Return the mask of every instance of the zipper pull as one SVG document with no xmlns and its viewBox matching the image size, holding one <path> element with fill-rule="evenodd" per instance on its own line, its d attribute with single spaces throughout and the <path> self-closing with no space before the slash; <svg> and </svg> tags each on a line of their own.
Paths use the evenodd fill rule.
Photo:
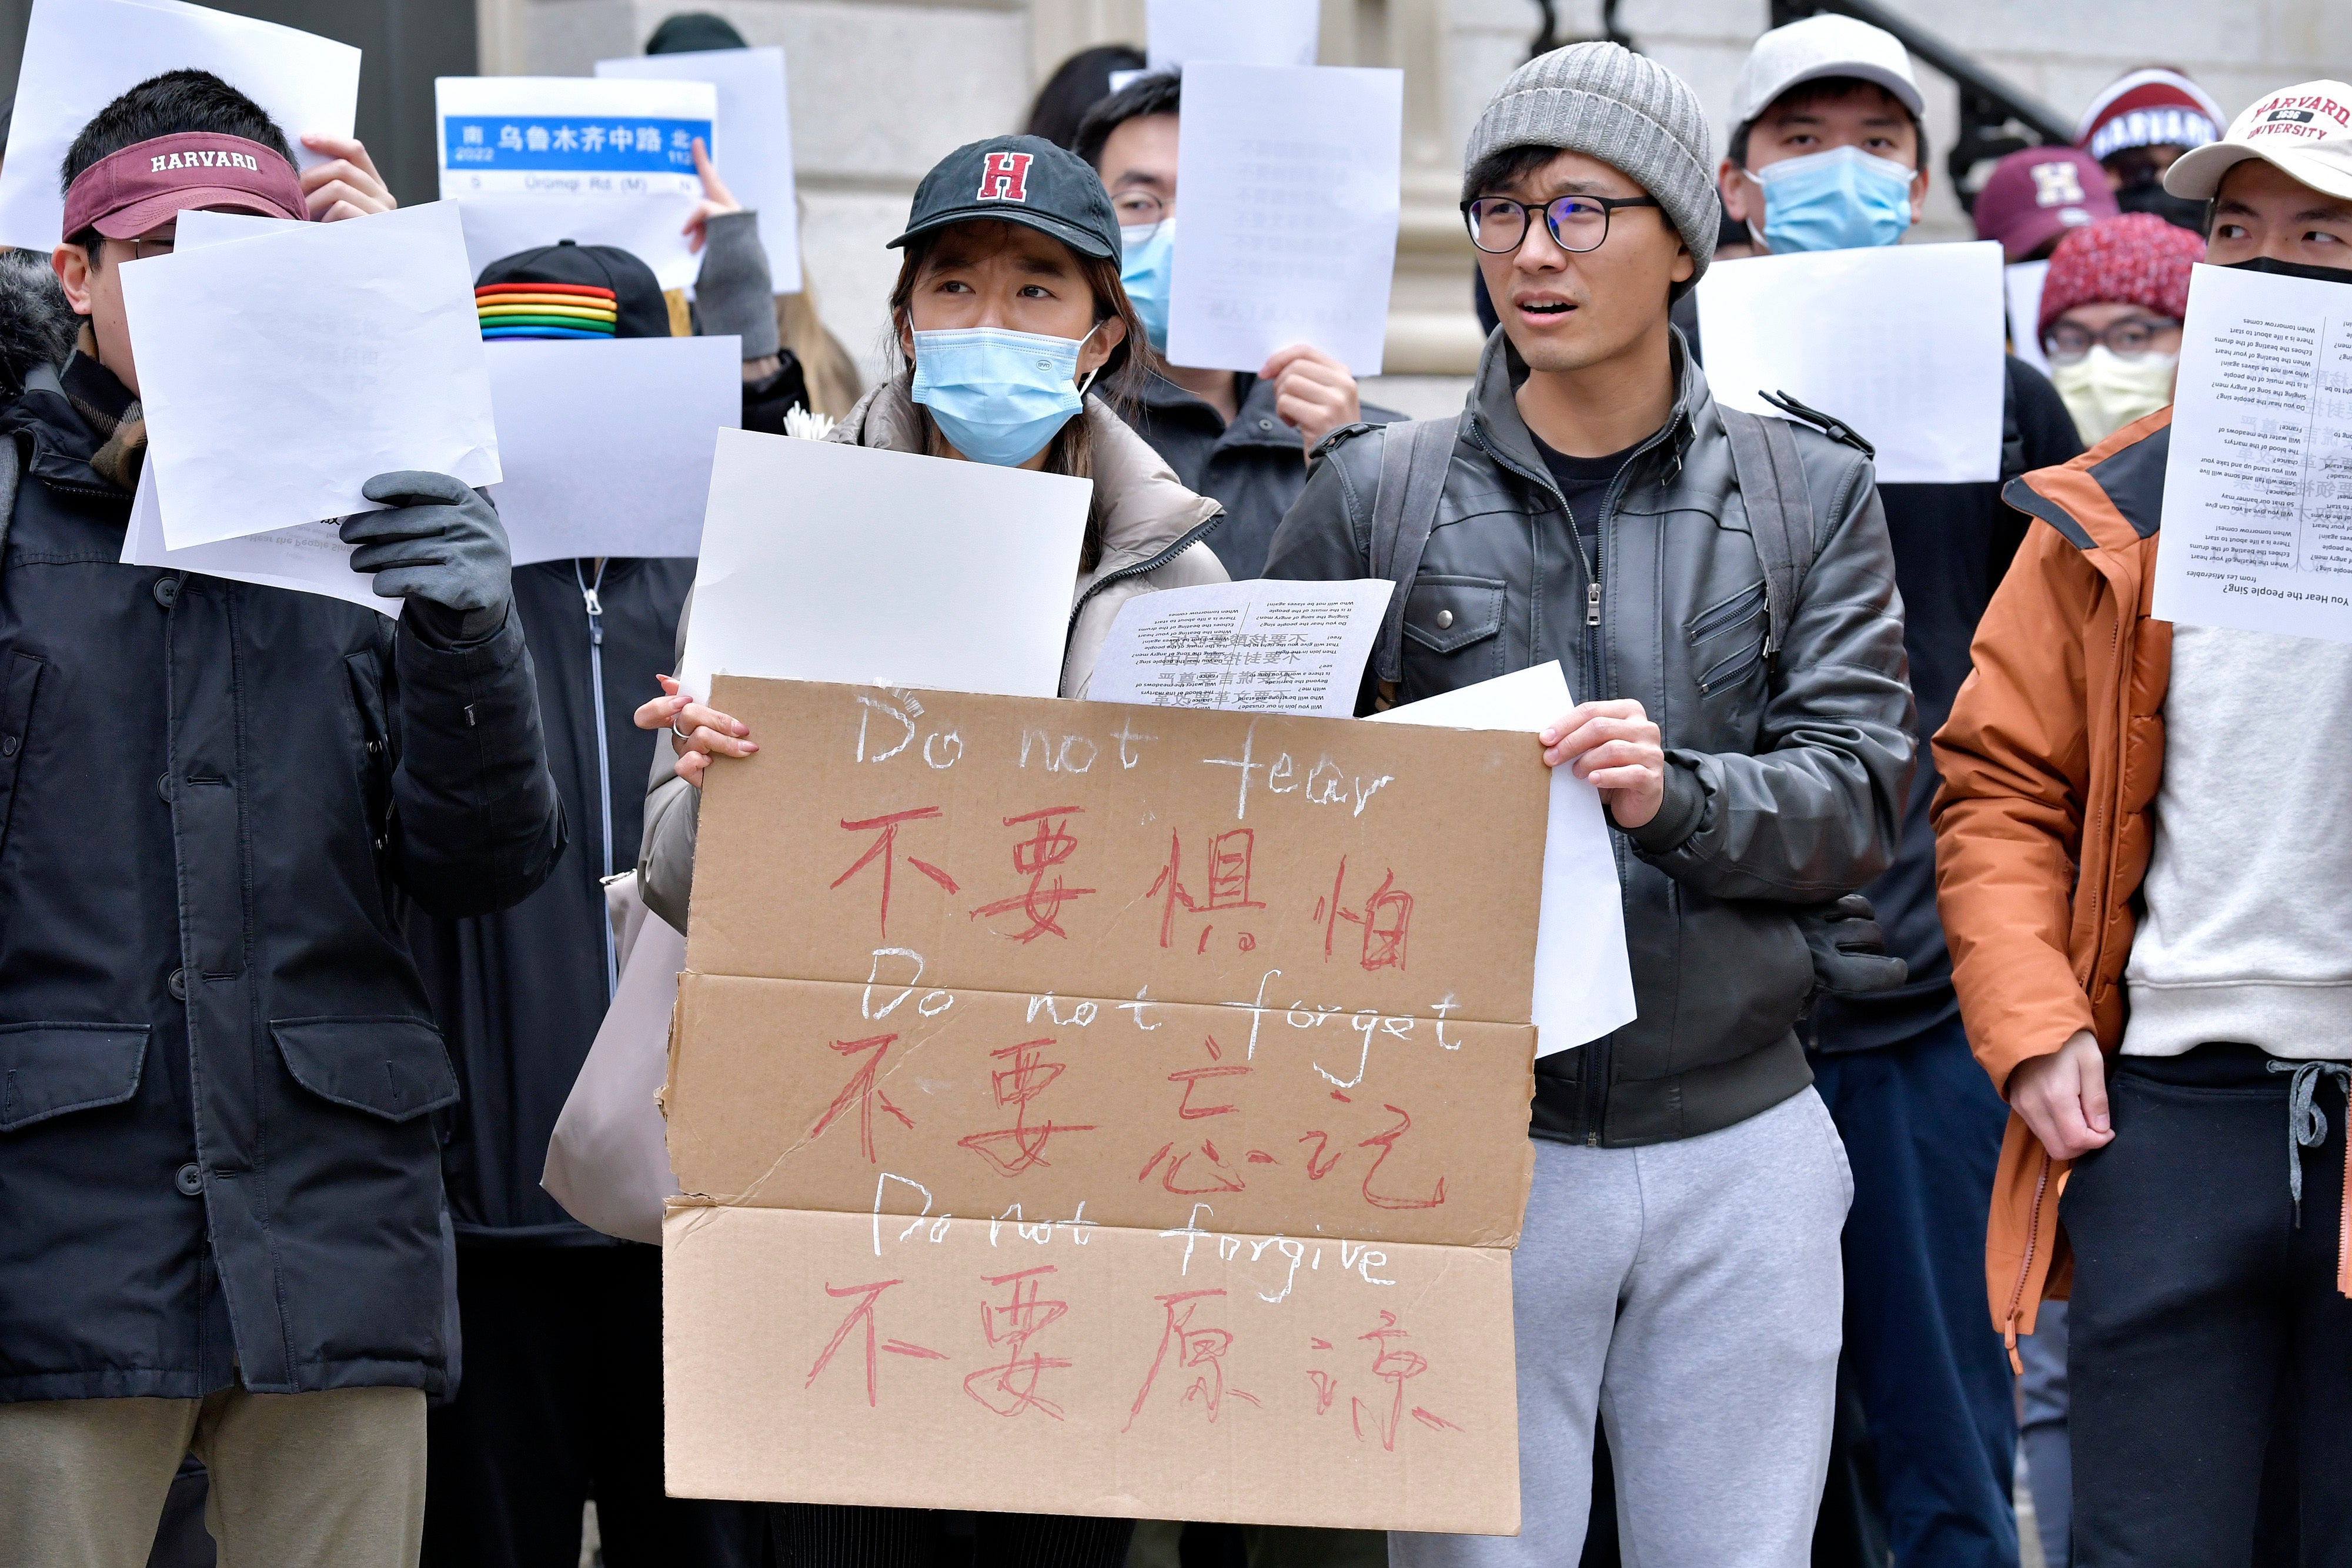
<svg viewBox="0 0 2352 1568">
<path fill-rule="evenodd" d="M 1599 626 L 1601 622 L 1601 588 L 1597 580 L 1588 585 L 1588 611 L 1586 622 L 1587 626 Z"/>
<path fill-rule="evenodd" d="M 601 647 L 603 640 L 601 623 L 603 608 L 598 591 L 594 587 L 583 587 L 583 591 L 584 603 L 593 645 Z"/>
</svg>

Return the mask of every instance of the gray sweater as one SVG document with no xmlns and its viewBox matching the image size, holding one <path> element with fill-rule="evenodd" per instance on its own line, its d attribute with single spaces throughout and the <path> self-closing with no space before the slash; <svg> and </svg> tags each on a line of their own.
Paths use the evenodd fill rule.
<svg viewBox="0 0 2352 1568">
<path fill-rule="evenodd" d="M 2278 1058 L 2352 1060 L 2352 643 L 2182 625 L 2175 630 L 2151 861 L 2143 889 L 2146 906 L 2126 972 L 2130 1014 L 2121 1051 L 2129 1055 L 2174 1056 L 2210 1041 L 2248 1042 Z"/>
</svg>

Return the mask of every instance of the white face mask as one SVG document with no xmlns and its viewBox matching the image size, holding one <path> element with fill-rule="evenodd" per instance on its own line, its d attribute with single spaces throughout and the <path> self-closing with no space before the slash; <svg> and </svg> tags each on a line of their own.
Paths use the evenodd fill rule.
<svg viewBox="0 0 2352 1568">
<path fill-rule="evenodd" d="M 2171 402 L 2179 356 L 2149 353 L 2132 358 L 2116 355 L 2102 344 L 2095 344 L 2077 361 L 2053 364 L 2051 378 L 2074 419 L 2083 441 L 2094 445 L 2126 424 L 2159 410 Z"/>
</svg>

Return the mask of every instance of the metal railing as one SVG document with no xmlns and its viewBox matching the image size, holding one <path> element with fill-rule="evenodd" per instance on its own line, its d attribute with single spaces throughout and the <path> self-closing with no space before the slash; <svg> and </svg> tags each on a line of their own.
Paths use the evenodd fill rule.
<svg viewBox="0 0 2352 1568">
<path fill-rule="evenodd" d="M 2073 123 L 2043 102 L 1988 68 L 1937 35 L 1874 0 L 1770 0 L 1769 23 L 1774 27 L 1817 14 L 1842 14 L 1880 27 L 1895 37 L 1914 57 L 1949 78 L 1959 90 L 1959 133 L 1946 160 L 1948 173 L 1964 208 L 1973 209 L 1975 170 L 2031 145 L 2068 145 L 2074 141 Z"/>
<path fill-rule="evenodd" d="M 2038 99 L 1982 65 L 1934 32 L 1872 0 L 1769 0 L 1769 26 L 1775 27 L 1818 14 L 1844 14 L 1894 34 L 1914 57 L 1950 79 L 1958 90 L 1959 133 L 1945 157 L 1948 176 L 1963 207 L 1972 210 L 1978 170 L 2029 145 L 2071 145 L 2074 131 L 2069 120 Z M 1530 57 L 1576 39 L 1559 37 L 1555 0 L 1536 0 L 1541 17 L 1540 30 L 1530 44 Z M 1602 0 L 1600 36 L 1630 47 L 1638 47 L 1619 21 L 1619 0 Z"/>
</svg>

